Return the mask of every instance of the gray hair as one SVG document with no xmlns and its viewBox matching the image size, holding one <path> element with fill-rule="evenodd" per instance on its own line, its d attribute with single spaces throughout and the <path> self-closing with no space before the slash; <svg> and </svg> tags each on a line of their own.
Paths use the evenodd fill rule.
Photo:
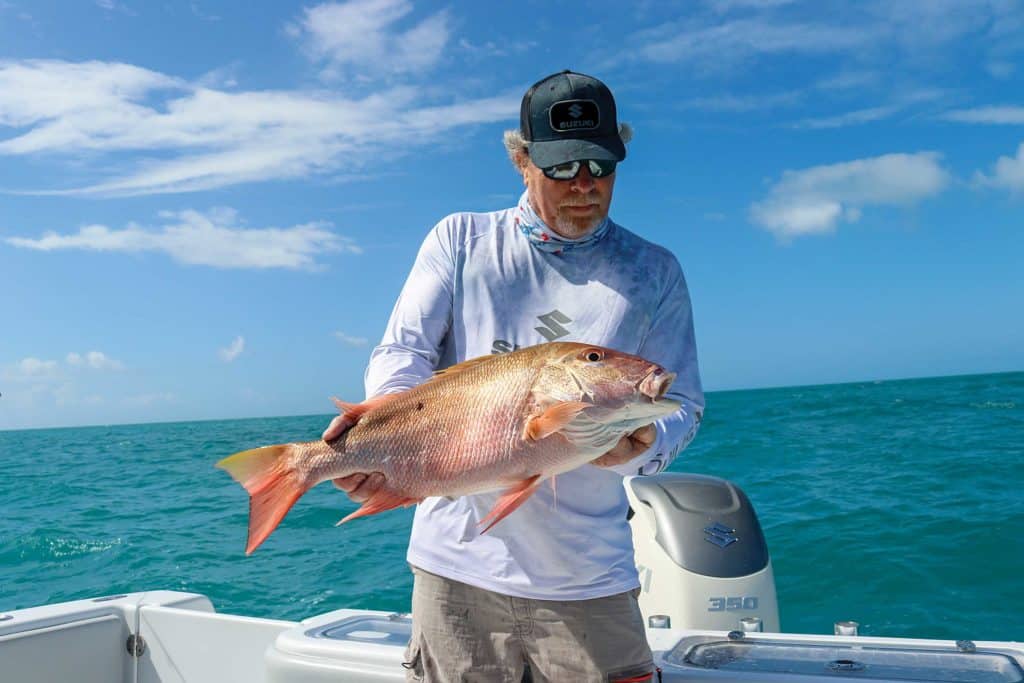
<svg viewBox="0 0 1024 683">
<path fill-rule="evenodd" d="M 517 129 L 511 129 L 505 131 L 503 135 L 503 142 L 510 159 L 517 170 L 520 170 L 520 155 L 527 153 L 530 143 L 523 136 L 521 130 Z M 633 137 L 633 127 L 629 124 L 624 122 L 619 124 L 618 128 L 619 136 L 624 144 L 629 143 Z"/>
</svg>

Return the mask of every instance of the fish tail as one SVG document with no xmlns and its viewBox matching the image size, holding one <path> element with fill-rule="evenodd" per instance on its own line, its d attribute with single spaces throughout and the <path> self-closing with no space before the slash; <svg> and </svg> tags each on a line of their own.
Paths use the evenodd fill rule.
<svg viewBox="0 0 1024 683">
<path fill-rule="evenodd" d="M 250 510 L 246 554 L 250 555 L 271 534 L 294 504 L 310 487 L 295 469 L 288 456 L 292 451 L 293 445 L 285 444 L 258 448 L 237 453 L 218 462 L 217 467 L 225 470 L 246 489 L 250 496 Z"/>
</svg>

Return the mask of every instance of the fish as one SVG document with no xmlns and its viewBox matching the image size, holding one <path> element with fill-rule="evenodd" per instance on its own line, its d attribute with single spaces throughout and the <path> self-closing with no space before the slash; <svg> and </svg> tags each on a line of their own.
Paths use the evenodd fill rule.
<svg viewBox="0 0 1024 683">
<path fill-rule="evenodd" d="M 383 472 L 385 483 L 355 511 L 337 524 L 438 496 L 451 498 L 490 491 L 502 491 L 492 510 L 479 523 L 485 533 L 521 505 L 547 480 L 586 464 L 610 450 L 623 436 L 679 409 L 680 403 L 665 397 L 676 375 L 644 358 L 600 346 L 574 342 L 549 342 L 505 353 L 478 357 L 440 370 L 422 384 L 402 392 L 380 395 L 357 404 L 334 400 L 352 426 L 328 443 L 322 440 L 266 446 L 236 453 L 216 463 L 246 489 L 250 497 L 247 556 L 263 543 L 302 495 L 319 483 L 360 473 Z"/>
</svg>

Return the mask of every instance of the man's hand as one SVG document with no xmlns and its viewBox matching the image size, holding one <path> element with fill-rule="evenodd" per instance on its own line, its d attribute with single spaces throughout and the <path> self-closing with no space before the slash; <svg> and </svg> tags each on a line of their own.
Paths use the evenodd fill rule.
<svg viewBox="0 0 1024 683">
<path fill-rule="evenodd" d="M 325 442 L 329 442 L 337 438 L 346 430 L 355 424 L 357 420 L 351 417 L 349 413 L 343 413 L 333 418 L 333 419 L 323 433 L 322 438 Z"/>
<path fill-rule="evenodd" d="M 609 467 L 622 464 L 638 456 L 648 449 L 656 439 L 657 431 L 654 424 L 648 424 L 621 438 L 615 446 L 604 454 L 590 463 L 599 467 Z"/>
<path fill-rule="evenodd" d="M 374 472 L 369 474 L 359 473 L 333 480 L 333 484 L 339 489 L 347 493 L 353 502 L 363 503 L 381 488 L 387 480 L 382 472 Z"/>
<path fill-rule="evenodd" d="M 364 502 L 380 489 L 385 482 L 385 475 L 379 471 L 371 473 L 359 473 L 333 480 L 333 484 L 339 489 L 347 493 L 354 502 L 360 503 Z M 346 413 L 336 416 L 322 434 L 322 438 L 325 442 L 329 442 L 339 437 L 357 421 Z"/>
</svg>

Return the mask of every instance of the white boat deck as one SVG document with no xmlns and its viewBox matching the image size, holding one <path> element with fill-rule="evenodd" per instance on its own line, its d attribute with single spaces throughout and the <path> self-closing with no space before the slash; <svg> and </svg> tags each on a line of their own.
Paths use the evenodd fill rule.
<svg viewBox="0 0 1024 683">
<path fill-rule="evenodd" d="M 410 627 L 407 616 L 368 610 L 337 610 L 297 622 L 217 614 L 206 596 L 168 591 L 154 591 L 35 607 L 0 615 L 0 678 L 6 682 L 75 681 L 79 683 L 342 683 L 349 682 L 376 683 L 404 681 L 403 652 Z M 955 681 L 959 683 L 1021 683 L 1024 679 L 1024 645 L 1013 642 L 958 643 L 932 640 L 766 633 L 745 634 L 681 629 L 648 629 L 648 637 L 666 683 L 744 681 L 819 683 L 847 680 L 870 681 Z"/>
</svg>

